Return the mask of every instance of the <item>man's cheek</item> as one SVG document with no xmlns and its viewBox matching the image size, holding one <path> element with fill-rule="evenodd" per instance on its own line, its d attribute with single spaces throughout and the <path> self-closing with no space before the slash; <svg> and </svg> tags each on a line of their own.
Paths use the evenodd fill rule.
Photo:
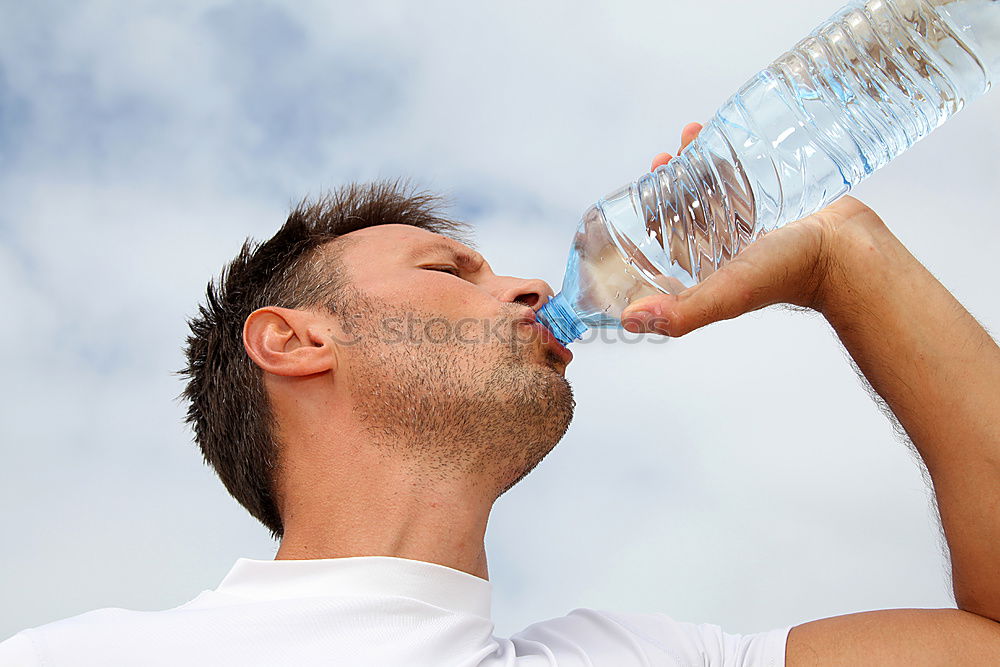
<svg viewBox="0 0 1000 667">
<path fill-rule="evenodd" d="M 481 337 L 480 320 L 473 318 L 462 318 L 455 323 L 454 332 L 455 330 L 455 341 L 461 345 L 470 346 L 480 343 Z"/>
</svg>

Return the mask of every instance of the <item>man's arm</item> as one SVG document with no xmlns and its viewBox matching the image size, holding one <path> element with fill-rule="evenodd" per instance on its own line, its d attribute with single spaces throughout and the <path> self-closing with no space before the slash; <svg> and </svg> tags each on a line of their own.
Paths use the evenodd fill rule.
<svg viewBox="0 0 1000 667">
<path fill-rule="evenodd" d="M 843 665 L 1000 664 L 1000 592 L 1000 348 L 963 306 L 918 262 L 870 210 L 853 200 L 843 207 L 844 215 L 836 225 L 839 241 L 825 268 L 825 276 L 812 306 L 823 313 L 876 392 L 886 401 L 924 460 L 930 474 L 951 556 L 953 585 L 959 610 L 895 610 L 856 614 L 807 623 L 790 631 L 786 652 L 787 665 Z"/>
<path fill-rule="evenodd" d="M 888 404 L 920 453 L 931 476 L 952 561 L 953 584 L 959 610 L 890 610 L 848 615 L 804 624 L 791 630 L 787 646 L 787 665 L 842 665 L 1000 664 L 1000 569 L 1000 347 L 950 293 L 905 248 L 870 208 L 847 196 L 820 213 L 767 234 L 702 283 L 675 296 L 650 297 L 636 302 L 622 316 L 629 329 L 680 336 L 710 323 L 777 303 L 792 303 L 822 312 L 874 389 Z M 636 317 L 642 310 L 650 314 L 645 321 Z"/>
<path fill-rule="evenodd" d="M 1000 622 L 1000 347 L 955 298 L 904 247 L 875 214 L 856 201 L 839 227 L 840 241 L 827 266 L 827 274 L 814 306 L 823 313 L 876 392 L 886 401 L 922 457 L 931 476 L 943 527 L 951 554 L 953 586 L 958 608 Z"/>
<path fill-rule="evenodd" d="M 1000 664 L 1000 624 L 969 612 L 953 609 L 896 609 L 851 614 L 810 622 L 791 629 L 786 643 L 785 664 L 789 667 L 977 667 Z"/>
<path fill-rule="evenodd" d="M 953 583 L 959 610 L 891 610 L 848 615 L 805 624 L 792 629 L 787 644 L 787 665 L 836 665 L 1000 664 L 1000 569 L 1000 347 L 949 292 L 905 248 L 873 211 L 857 200 L 847 196 L 820 213 L 767 234 L 702 283 L 675 296 L 650 297 L 637 302 L 622 315 L 630 329 L 679 336 L 710 323 L 776 303 L 790 303 L 816 309 L 824 314 L 869 382 L 891 408 L 925 462 L 932 479 L 952 560 Z M 644 322 L 635 318 L 640 311 L 653 312 Z"/>
</svg>

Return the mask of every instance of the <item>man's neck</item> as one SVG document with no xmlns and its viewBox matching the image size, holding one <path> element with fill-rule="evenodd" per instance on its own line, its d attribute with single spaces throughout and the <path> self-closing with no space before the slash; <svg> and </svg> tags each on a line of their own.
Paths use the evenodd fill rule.
<svg viewBox="0 0 1000 667">
<path fill-rule="evenodd" d="M 391 556 L 439 564 L 489 580 L 484 541 L 492 501 L 471 496 L 468 491 L 421 490 L 385 478 L 356 481 L 348 491 L 336 484 L 329 485 L 336 491 L 324 492 L 319 484 L 298 485 L 310 496 L 286 503 L 283 515 L 285 528 L 276 559 L 310 559 L 361 556 Z"/>
</svg>

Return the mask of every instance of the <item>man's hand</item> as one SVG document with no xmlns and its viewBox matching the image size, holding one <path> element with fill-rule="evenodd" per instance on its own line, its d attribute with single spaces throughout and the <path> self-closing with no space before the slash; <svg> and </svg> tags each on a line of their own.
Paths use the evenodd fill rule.
<svg viewBox="0 0 1000 667">
<path fill-rule="evenodd" d="M 884 224 L 873 211 L 853 197 L 843 197 L 834 204 L 811 216 L 784 226 L 763 236 L 702 282 L 676 295 L 657 295 L 638 300 L 625 309 L 622 316 L 623 324 L 627 330 L 638 333 L 657 333 L 677 337 L 716 321 L 727 319 L 774 304 L 786 303 L 822 311 L 826 286 L 836 279 L 836 259 L 841 237 Z M 701 129 L 699 124 L 691 123 L 682 130 L 681 151 L 693 140 Z M 669 162 L 673 156 L 662 153 L 653 158 L 652 169 Z"/>
</svg>

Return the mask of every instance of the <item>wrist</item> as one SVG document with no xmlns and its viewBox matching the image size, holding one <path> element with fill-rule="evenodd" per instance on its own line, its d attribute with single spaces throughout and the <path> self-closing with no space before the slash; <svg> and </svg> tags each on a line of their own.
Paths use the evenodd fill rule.
<svg viewBox="0 0 1000 667">
<path fill-rule="evenodd" d="M 846 197 L 816 215 L 823 217 L 825 231 L 820 262 L 821 277 L 813 299 L 813 307 L 831 321 L 844 311 L 857 312 L 857 307 L 882 285 L 891 265 L 901 257 L 898 251 L 903 247 L 876 213 L 853 197 Z"/>
</svg>

